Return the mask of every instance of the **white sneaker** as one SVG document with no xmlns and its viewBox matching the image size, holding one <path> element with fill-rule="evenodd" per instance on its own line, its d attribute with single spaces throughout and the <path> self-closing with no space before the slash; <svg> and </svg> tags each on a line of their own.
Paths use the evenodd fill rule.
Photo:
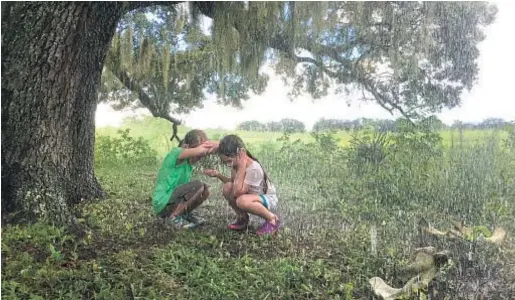
<svg viewBox="0 0 515 300">
<path fill-rule="evenodd" d="M 194 227 L 200 226 L 201 225 L 205 223 L 205 219 L 192 212 L 184 214 L 183 215 L 182 217 L 187 221 L 188 221 L 194 225 Z"/>
<path fill-rule="evenodd" d="M 170 227 L 177 228 L 192 228 L 196 226 L 196 225 L 192 223 L 182 216 L 178 216 L 176 217 L 170 217 L 165 219 L 165 225 Z"/>
</svg>

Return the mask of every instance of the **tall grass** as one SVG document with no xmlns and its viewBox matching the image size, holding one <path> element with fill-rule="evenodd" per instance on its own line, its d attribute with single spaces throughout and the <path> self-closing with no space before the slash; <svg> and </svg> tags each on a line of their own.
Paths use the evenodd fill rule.
<svg viewBox="0 0 515 300">
<path fill-rule="evenodd" d="M 96 133 L 97 137 L 106 136 L 117 136 L 119 131 L 130 130 L 129 136 L 136 138 L 140 137 L 146 140 L 152 148 L 158 152 L 158 157 L 163 157 L 171 148 L 177 144 L 175 140 L 170 142 L 172 127 L 169 121 L 151 117 L 145 117 L 141 118 L 128 118 L 121 127 L 107 127 L 97 128 Z M 473 144 L 482 143 L 488 137 L 494 134 L 499 136 L 499 138 L 504 139 L 509 135 L 507 131 L 491 130 L 478 130 L 474 129 L 468 130 L 449 129 L 440 131 L 443 146 L 447 148 L 457 143 Z M 280 132 L 258 132 L 218 129 L 204 129 L 210 139 L 219 139 L 226 134 L 231 133 L 239 135 L 247 144 L 261 146 L 269 146 L 270 142 L 275 142 L 284 135 Z M 347 146 L 353 137 L 351 131 L 339 131 L 335 133 L 334 137 L 338 139 L 340 146 Z M 308 132 L 290 134 L 289 136 L 292 141 L 299 140 L 303 142 L 312 142 L 315 140 L 312 134 Z M 179 137 L 183 137 L 190 128 L 183 126 L 178 126 Z"/>
<path fill-rule="evenodd" d="M 213 195 L 199 210 L 208 219 L 208 225 L 194 232 L 178 232 L 164 229 L 152 212 L 150 200 L 157 170 L 163 157 L 175 144 L 169 141 L 171 128 L 164 120 L 148 119 L 141 121 L 131 121 L 122 128 L 131 130 L 119 133 L 113 128 L 98 129 L 95 156 L 96 173 L 110 198 L 104 200 L 85 202 L 77 208 L 79 220 L 93 229 L 88 237 L 79 240 L 69 237 L 64 229 L 57 229 L 44 224 L 3 227 L 2 248 L 2 296 L 12 299 L 136 299 L 373 299 L 367 279 L 378 275 L 397 288 L 406 282 L 406 275 L 400 271 L 417 246 L 432 246 L 451 251 L 452 264 L 436 278 L 430 289 L 442 299 L 509 299 L 515 292 L 515 248 L 511 236 L 515 231 L 515 131 L 457 131 L 437 132 L 408 129 L 386 134 L 370 131 L 285 135 L 278 133 L 237 132 L 262 163 L 278 190 L 280 215 L 285 227 L 276 239 L 259 239 L 250 234 L 238 234 L 224 230 L 234 215 L 220 194 L 220 182 L 205 177 L 197 171 L 211 166 L 227 172 L 216 157 L 202 161 L 195 169 L 195 177 L 210 183 Z M 449 229 L 454 221 L 464 221 L 467 226 L 481 226 L 491 232 L 495 226 L 503 226 L 509 237 L 501 247 L 493 247 L 474 239 L 461 241 L 420 239 L 418 223 L 424 219 L 438 228 Z M 229 132 L 207 129 L 210 138 L 217 139 Z M 188 128 L 180 128 L 180 135 L 184 135 Z"/>
</svg>

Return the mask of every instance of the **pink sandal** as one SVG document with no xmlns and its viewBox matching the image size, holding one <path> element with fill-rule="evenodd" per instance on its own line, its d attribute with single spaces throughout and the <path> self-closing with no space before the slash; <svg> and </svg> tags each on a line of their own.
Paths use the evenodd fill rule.
<svg viewBox="0 0 515 300">
<path fill-rule="evenodd" d="M 249 219 L 239 218 L 236 221 L 228 225 L 228 229 L 233 230 L 243 230 L 247 228 L 249 224 Z"/>
</svg>

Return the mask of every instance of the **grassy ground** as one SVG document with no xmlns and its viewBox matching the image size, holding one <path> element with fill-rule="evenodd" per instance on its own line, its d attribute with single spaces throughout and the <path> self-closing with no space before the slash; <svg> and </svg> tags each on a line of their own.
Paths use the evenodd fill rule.
<svg viewBox="0 0 515 300">
<path fill-rule="evenodd" d="M 278 189 L 280 200 L 280 214 L 285 226 L 277 237 L 257 238 L 252 232 L 234 233 L 224 229 L 234 216 L 221 196 L 219 183 L 195 173 L 197 177 L 212 184 L 213 197 L 199 209 L 209 224 L 193 231 L 175 231 L 164 228 L 152 213 L 150 200 L 156 173 L 170 130 L 162 122 L 131 125 L 131 135 L 145 137 L 144 141 L 125 138 L 97 141 L 96 174 L 110 197 L 81 204 L 76 210 L 80 222 L 87 224 L 92 231 L 84 239 L 77 239 L 63 229 L 41 224 L 17 226 L 10 225 L 2 228 L 2 297 L 9 299 L 374 299 L 368 280 L 377 275 L 393 286 L 401 287 L 409 277 L 402 271 L 415 247 L 432 246 L 451 252 L 451 263 L 437 277 L 429 289 L 434 299 L 510 299 L 515 293 L 515 248 L 512 236 L 515 231 L 515 151 L 502 145 L 507 133 L 466 133 L 462 139 L 477 142 L 448 143 L 448 136 L 440 140 L 434 135 L 399 134 L 392 138 L 394 146 L 384 146 L 372 135 L 361 136 L 354 147 L 350 143 L 337 140 L 338 136 L 325 135 L 317 142 L 308 135 L 292 136 L 289 141 L 277 141 L 281 134 L 242 136 L 251 143 L 254 153 L 263 163 Z M 487 244 L 472 236 L 467 240 L 454 241 L 432 238 L 420 234 L 418 224 L 423 218 L 438 228 L 446 229 L 459 220 L 472 227 L 480 226 L 491 232 L 496 225 L 508 230 L 508 237 L 500 247 Z M 220 167 L 214 157 L 203 162 L 199 167 Z M 117 137 L 111 129 L 100 129 L 97 135 Z M 209 135 L 215 139 L 224 133 L 211 131 Z M 259 220 L 253 220 L 253 230 L 259 225 Z M 304 143 L 294 143 L 299 137 Z"/>
</svg>

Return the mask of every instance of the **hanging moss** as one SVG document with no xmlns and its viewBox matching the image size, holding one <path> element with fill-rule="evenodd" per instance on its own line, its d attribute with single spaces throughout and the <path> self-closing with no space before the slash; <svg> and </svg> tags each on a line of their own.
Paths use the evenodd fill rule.
<svg viewBox="0 0 515 300">
<path fill-rule="evenodd" d="M 132 72 L 133 60 L 133 51 L 134 47 L 133 42 L 133 32 L 132 27 L 128 26 L 130 27 L 126 30 L 125 30 L 122 42 L 120 43 L 121 55 L 120 60 L 121 58 L 121 66 L 125 68 L 127 71 Z"/>
<path fill-rule="evenodd" d="M 170 49 L 170 45 L 167 39 L 166 38 L 166 34 L 164 31 L 162 34 L 164 42 L 163 47 L 162 51 L 161 49 L 162 55 L 162 62 L 161 66 L 162 70 L 162 77 L 163 85 L 165 93 L 169 92 L 168 91 L 168 87 L 169 73 L 171 57 Z"/>
<path fill-rule="evenodd" d="M 175 23 L 175 33 L 176 35 L 181 33 L 183 31 L 185 23 L 185 17 L 183 13 L 181 12 Z"/>
<path fill-rule="evenodd" d="M 149 73 L 150 69 L 150 61 L 152 58 L 152 45 L 150 40 L 147 37 L 143 37 L 141 41 L 141 45 L 139 54 L 138 67 L 137 73 L 140 80 L 144 79 L 146 77 L 145 75 Z"/>
</svg>

